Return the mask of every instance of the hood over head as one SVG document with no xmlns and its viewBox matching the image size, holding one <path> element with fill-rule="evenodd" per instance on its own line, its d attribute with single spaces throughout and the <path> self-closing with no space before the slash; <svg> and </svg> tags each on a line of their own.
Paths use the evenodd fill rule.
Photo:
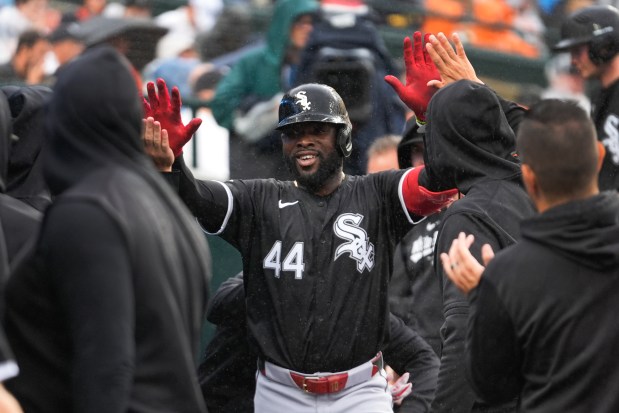
<svg viewBox="0 0 619 413">
<path fill-rule="evenodd" d="M 32 206 L 42 212 L 51 202 L 51 195 L 44 178 L 41 159 L 41 149 L 45 138 L 44 117 L 44 108 L 47 102 L 51 97 L 52 91 L 48 86 L 4 86 L 1 93 L 7 97 L 12 117 L 12 125 L 14 138 L 11 143 L 11 151 L 9 159 L 7 177 L 7 194 Z"/>
<path fill-rule="evenodd" d="M 615 191 L 610 191 L 582 200 L 574 201 L 556 206 L 535 217 L 523 221 L 521 225 L 521 231 L 523 238 L 528 239 L 546 246 L 569 259 L 589 268 L 601 270 L 619 267 L 619 197 Z"/>
<path fill-rule="evenodd" d="M 477 181 L 489 179 L 493 180 L 520 179 L 520 168 L 515 154 L 515 136 L 502 109 L 498 98 L 494 92 L 486 86 L 466 80 L 461 80 L 445 87 L 436 92 L 430 101 L 428 108 L 428 122 L 424 136 L 425 152 L 424 158 L 430 185 L 433 190 L 443 190 L 457 187 L 464 195 Z"/>
<path fill-rule="evenodd" d="M 133 168 L 148 161 L 144 153 L 141 138 L 141 120 L 143 116 L 142 103 L 128 61 L 110 46 L 103 45 L 87 50 L 72 62 L 59 74 L 50 103 L 47 108 L 46 119 L 47 137 L 43 153 L 44 157 L 44 174 L 52 193 L 57 194 L 69 188 L 91 172 L 100 168 L 116 164 Z"/>
<path fill-rule="evenodd" d="M 273 15 L 271 21 L 267 34 L 267 48 L 269 51 L 269 58 L 273 59 L 273 63 L 280 64 L 287 48 L 290 43 L 290 30 L 294 21 L 301 16 L 307 14 L 316 14 L 319 7 L 318 3 L 314 0 L 278 0 L 274 5 Z"/>
</svg>

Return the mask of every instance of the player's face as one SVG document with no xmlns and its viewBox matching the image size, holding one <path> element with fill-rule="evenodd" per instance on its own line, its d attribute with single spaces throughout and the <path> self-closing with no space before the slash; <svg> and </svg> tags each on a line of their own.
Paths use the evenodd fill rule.
<svg viewBox="0 0 619 413">
<path fill-rule="evenodd" d="M 313 188 L 318 187 L 327 179 L 340 171 L 342 164 L 342 158 L 336 148 L 336 128 L 333 124 L 315 122 L 297 123 L 282 132 L 283 153 L 287 166 L 299 184 Z"/>
<path fill-rule="evenodd" d="M 599 67 L 592 62 L 589 56 L 589 45 L 585 44 L 577 45 L 570 49 L 571 62 L 574 67 L 582 77 L 586 79 L 590 78 L 594 78 L 598 76 L 599 72 Z"/>
</svg>

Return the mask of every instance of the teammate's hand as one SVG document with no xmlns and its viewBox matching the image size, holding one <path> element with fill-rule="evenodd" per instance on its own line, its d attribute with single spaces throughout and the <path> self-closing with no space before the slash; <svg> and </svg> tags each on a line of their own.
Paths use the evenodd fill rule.
<svg viewBox="0 0 619 413">
<path fill-rule="evenodd" d="M 437 37 L 433 35 L 429 36 L 429 45 L 426 45 L 427 51 L 439 72 L 441 80 L 433 80 L 428 83 L 429 86 L 433 86 L 437 88 L 441 88 L 456 81 L 464 79 L 470 80 L 482 84 L 483 83 L 477 76 L 473 66 L 466 55 L 463 45 L 457 33 L 452 34 L 452 39 L 454 43 L 454 48 L 449 42 L 446 36 L 442 33 L 438 33 Z"/>
<path fill-rule="evenodd" d="M 409 378 L 409 372 L 405 372 L 395 383 L 388 385 L 392 395 L 394 405 L 400 405 L 403 401 L 412 391 L 412 383 L 408 382 Z"/>
<path fill-rule="evenodd" d="M 468 236 L 461 232 L 457 238 L 453 240 L 449 253 L 441 253 L 440 258 L 445 272 L 455 285 L 463 292 L 467 294 L 478 285 L 485 269 L 484 265 L 487 265 L 494 256 L 494 252 L 489 244 L 485 244 L 482 248 L 482 257 L 484 264 L 482 266 L 470 252 L 470 247 L 474 241 L 474 236 L 470 234 Z"/>
<path fill-rule="evenodd" d="M 421 32 L 418 31 L 413 34 L 413 42 L 412 46 L 410 37 L 405 37 L 404 42 L 404 48 L 403 52 L 406 71 L 406 85 L 403 85 L 396 77 L 389 75 L 385 77 L 385 81 L 394 89 L 401 99 L 410 109 L 414 111 L 418 120 L 425 121 L 427 107 L 430 99 L 437 89 L 430 84 L 431 81 L 440 80 L 440 75 L 435 65 L 429 55 L 424 45 L 428 42 L 429 34 L 425 34 L 423 43 Z"/>
<path fill-rule="evenodd" d="M 154 120 L 151 116 L 146 119 L 143 119 L 142 137 L 146 154 L 150 156 L 158 170 L 164 172 L 171 172 L 175 157 L 173 152 L 169 145 L 168 134 L 166 130 L 161 128 L 161 123 Z"/>
<path fill-rule="evenodd" d="M 170 147 L 174 153 L 174 157 L 178 157 L 182 152 L 182 148 L 191 138 L 201 124 L 202 120 L 198 118 L 192 119 L 187 125 L 183 125 L 180 112 L 182 104 L 179 89 L 175 86 L 172 90 L 171 99 L 166 83 L 162 78 L 157 78 L 157 92 L 153 82 L 148 82 L 147 86 L 148 100 L 143 99 L 145 117 L 152 117 L 161 124 L 161 128 L 167 131 L 168 134 Z"/>
</svg>

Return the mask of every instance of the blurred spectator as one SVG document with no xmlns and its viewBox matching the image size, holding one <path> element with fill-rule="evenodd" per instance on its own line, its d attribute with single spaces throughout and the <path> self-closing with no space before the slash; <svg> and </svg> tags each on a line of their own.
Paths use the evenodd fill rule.
<svg viewBox="0 0 619 413">
<path fill-rule="evenodd" d="M 107 17 L 115 17 L 138 18 L 150 19 L 152 16 L 152 0 L 121 0 L 123 1 L 109 3 L 102 14 Z"/>
<path fill-rule="evenodd" d="M 231 177 L 236 179 L 241 178 L 288 178 L 288 172 L 282 158 L 280 132 L 273 132 L 278 120 L 278 108 L 284 90 L 288 90 L 291 85 L 291 79 L 297 68 L 301 52 L 306 45 L 310 33 L 313 27 L 313 14 L 318 10 L 318 4 L 313 0 L 280 0 L 275 5 L 270 26 L 267 33 L 267 45 L 249 52 L 233 65 L 230 71 L 218 85 L 217 92 L 211 106 L 215 118 L 219 124 L 233 132 L 231 143 Z"/>
<path fill-rule="evenodd" d="M 107 0 L 82 0 L 81 5 L 76 9 L 70 12 L 68 12 L 62 15 L 62 23 L 81 22 L 85 21 L 94 17 L 102 15 L 107 3 Z"/>
<path fill-rule="evenodd" d="M 49 49 L 49 43 L 45 36 L 35 30 L 28 30 L 20 34 L 16 51 L 10 62 L 0 65 L 0 84 L 15 84 L 20 85 L 27 84 L 31 85 L 43 83 L 45 79 L 45 73 L 44 68 L 45 56 Z"/>
<path fill-rule="evenodd" d="M 401 141 L 401 137 L 394 135 L 386 135 L 375 140 L 369 148 L 367 156 L 367 173 L 374 173 L 382 171 L 398 169 L 398 156 L 397 151 L 398 145 Z"/>
<path fill-rule="evenodd" d="M 132 65 L 135 78 L 140 90 L 142 90 L 142 72 L 146 65 L 154 59 L 157 42 L 167 33 L 167 29 L 160 27 L 150 20 L 142 19 L 95 17 L 80 25 L 81 35 L 87 48 L 104 43 L 111 45 L 128 59 Z"/>
<path fill-rule="evenodd" d="M 195 40 L 198 34 L 209 31 L 214 25 L 223 8 L 223 0 L 188 0 L 186 4 L 175 9 L 167 11 L 156 16 L 155 20 L 157 24 L 168 29 L 170 33 L 181 32 Z"/>
<path fill-rule="evenodd" d="M 37 30 L 45 35 L 49 33 L 57 25 L 60 20 L 60 13 L 53 9 L 49 8 L 48 0 L 16 0 L 14 6 L 4 6 L 0 8 L 0 64 L 8 62 L 16 51 L 19 35 L 26 30 Z"/>
<path fill-rule="evenodd" d="M 392 134 L 400 134 L 403 129 L 405 121 L 405 108 L 395 93 L 384 80 L 385 75 L 398 75 L 397 71 L 383 40 L 371 18 L 368 6 L 359 0 L 322 0 L 320 10 L 322 18 L 317 24 L 302 55 L 297 76 L 293 84 L 313 82 L 327 84 L 338 91 L 345 103 L 353 126 L 353 152 L 345 161 L 345 172 L 354 175 L 365 174 L 367 165 L 367 151 L 372 142 L 379 137 Z"/>
<path fill-rule="evenodd" d="M 200 63 L 194 39 L 183 32 L 173 32 L 165 35 L 158 41 L 156 51 L 157 58 L 146 66 L 143 72 L 145 81 L 154 81 L 158 78 L 163 78 L 170 87 L 177 86 L 182 96 L 186 97 L 191 96 L 192 92 L 189 82 L 189 78 L 191 71 L 195 69 Z"/>
<path fill-rule="evenodd" d="M 196 40 L 197 46 L 201 60 L 207 62 L 220 66 L 231 65 L 250 50 L 259 47 L 264 46 L 264 40 L 253 33 L 251 25 L 251 16 L 247 9 L 238 5 L 225 7 L 212 29 L 207 32 L 199 34 Z"/>
<path fill-rule="evenodd" d="M 426 0 L 425 7 L 429 17 L 425 19 L 421 31 L 432 33 L 444 32 L 449 35 L 454 32 L 458 32 L 463 40 L 477 47 L 495 50 L 500 52 L 519 55 L 530 58 L 540 58 L 546 50 L 543 34 L 544 28 L 540 21 L 536 8 L 526 0 L 472 0 L 468 2 L 462 2 L 455 0 L 447 7 L 444 0 Z"/>
<path fill-rule="evenodd" d="M 85 46 L 81 38 L 79 25 L 76 23 L 70 23 L 66 24 L 62 24 L 53 31 L 48 37 L 48 41 L 50 42 L 53 60 L 53 71 L 54 73 L 61 67 L 70 61 L 82 52 Z"/>
</svg>

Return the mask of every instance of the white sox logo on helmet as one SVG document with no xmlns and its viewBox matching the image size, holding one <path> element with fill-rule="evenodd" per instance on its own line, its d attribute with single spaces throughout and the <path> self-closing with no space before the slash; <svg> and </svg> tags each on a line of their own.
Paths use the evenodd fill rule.
<svg viewBox="0 0 619 413">
<path fill-rule="evenodd" d="M 347 241 L 336 249 L 335 254 L 334 261 L 344 253 L 348 253 L 350 257 L 357 262 L 357 269 L 361 274 L 366 267 L 370 272 L 374 265 L 374 245 L 369 242 L 367 232 L 362 228 L 359 225 L 363 219 L 363 215 L 348 213 L 339 216 L 334 223 L 334 232 L 338 237 Z"/>
<path fill-rule="evenodd" d="M 300 104 L 303 108 L 304 111 L 309 110 L 311 106 L 311 102 L 309 102 L 307 97 L 306 95 L 306 91 L 300 91 L 294 96 L 298 99 L 294 102 L 297 104 Z"/>
</svg>

